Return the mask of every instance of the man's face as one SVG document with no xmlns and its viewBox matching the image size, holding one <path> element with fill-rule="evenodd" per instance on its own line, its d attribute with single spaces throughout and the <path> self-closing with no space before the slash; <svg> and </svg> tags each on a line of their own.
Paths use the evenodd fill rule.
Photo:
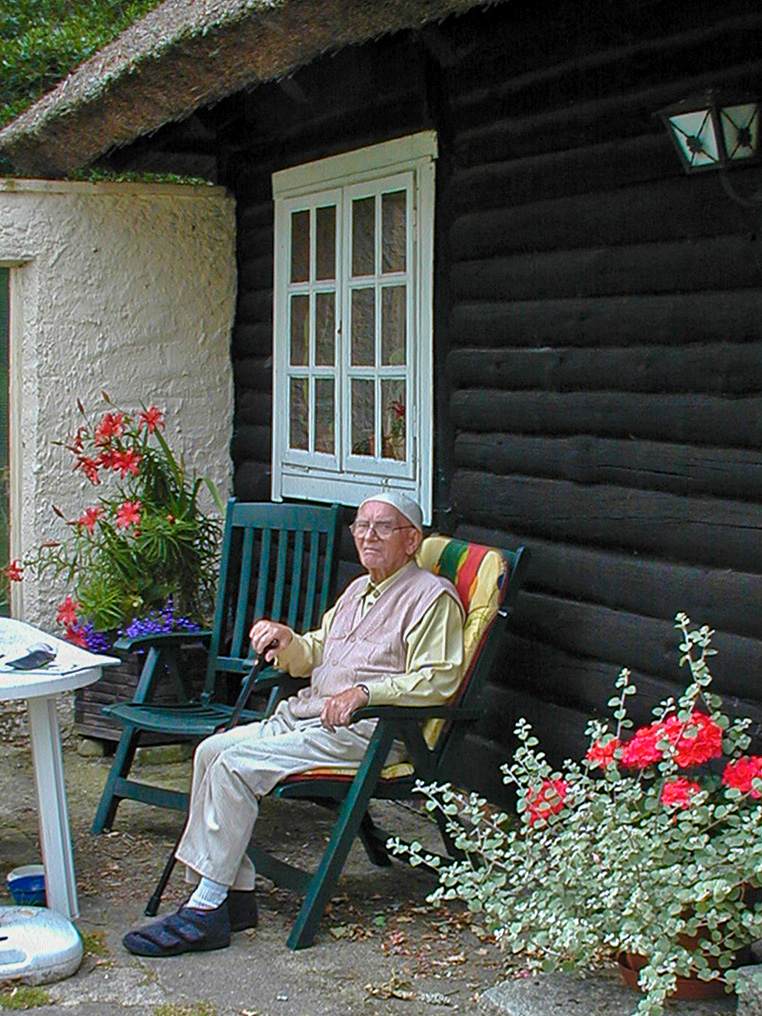
<svg viewBox="0 0 762 1016">
<path fill-rule="evenodd" d="M 363 536 L 353 535 L 361 564 L 368 572 L 373 582 L 377 584 L 401 568 L 415 553 L 422 539 L 422 534 L 395 508 L 383 502 L 369 501 L 360 507 L 355 522 L 369 522 L 389 524 L 395 527 L 390 536 L 382 540 L 372 528 Z"/>
</svg>

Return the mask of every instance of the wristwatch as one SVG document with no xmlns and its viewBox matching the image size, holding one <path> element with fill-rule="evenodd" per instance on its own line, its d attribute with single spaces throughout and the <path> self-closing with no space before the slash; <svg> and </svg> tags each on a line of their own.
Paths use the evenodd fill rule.
<svg viewBox="0 0 762 1016">
<path fill-rule="evenodd" d="M 367 685 L 363 683 L 358 683 L 357 687 L 362 690 L 366 695 L 369 702 L 370 697 L 370 693 Z"/>
</svg>

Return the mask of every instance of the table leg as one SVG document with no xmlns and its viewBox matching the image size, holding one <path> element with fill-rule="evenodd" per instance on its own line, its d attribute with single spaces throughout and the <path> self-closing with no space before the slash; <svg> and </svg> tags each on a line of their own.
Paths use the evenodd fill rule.
<svg viewBox="0 0 762 1016">
<path fill-rule="evenodd" d="M 27 699 L 38 804 L 38 810 L 42 856 L 45 872 L 47 907 L 73 920 L 79 915 L 70 831 L 68 819 L 60 735 L 54 696 Z"/>
</svg>

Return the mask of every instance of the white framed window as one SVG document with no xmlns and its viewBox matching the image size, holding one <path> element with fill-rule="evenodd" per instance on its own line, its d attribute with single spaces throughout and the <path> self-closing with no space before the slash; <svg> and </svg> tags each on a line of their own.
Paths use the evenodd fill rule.
<svg viewBox="0 0 762 1016">
<path fill-rule="evenodd" d="M 433 253 L 435 132 L 428 131 L 274 173 L 275 221 L 272 497 L 277 501 L 287 497 L 356 505 L 371 492 L 386 485 L 407 491 L 420 502 L 427 522 L 431 518 L 433 405 L 432 350 Z"/>
</svg>

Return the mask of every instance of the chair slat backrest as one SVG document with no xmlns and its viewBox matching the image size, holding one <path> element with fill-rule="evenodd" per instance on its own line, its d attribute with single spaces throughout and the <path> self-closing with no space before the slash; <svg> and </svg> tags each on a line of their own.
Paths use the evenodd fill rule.
<svg viewBox="0 0 762 1016">
<path fill-rule="evenodd" d="M 233 498 L 228 502 L 223 540 L 220 573 L 204 693 L 206 701 L 213 696 L 216 676 L 221 673 L 240 674 L 246 670 L 251 656 L 248 634 L 254 619 L 266 617 L 281 621 L 298 631 L 305 631 L 316 626 L 332 599 L 340 518 L 340 507 L 240 502 Z"/>
<path fill-rule="evenodd" d="M 452 702 L 463 706 L 470 699 L 476 700 L 485 676 L 490 670 L 503 628 L 497 621 L 506 619 L 513 608 L 516 595 L 522 583 L 529 556 L 525 548 L 508 551 L 435 534 L 424 540 L 418 552 L 418 564 L 453 581 L 465 612 L 464 629 L 464 662 L 462 679 Z M 427 742 L 439 754 L 444 752 L 451 727 L 439 719 L 425 724 L 424 735 Z"/>
</svg>

